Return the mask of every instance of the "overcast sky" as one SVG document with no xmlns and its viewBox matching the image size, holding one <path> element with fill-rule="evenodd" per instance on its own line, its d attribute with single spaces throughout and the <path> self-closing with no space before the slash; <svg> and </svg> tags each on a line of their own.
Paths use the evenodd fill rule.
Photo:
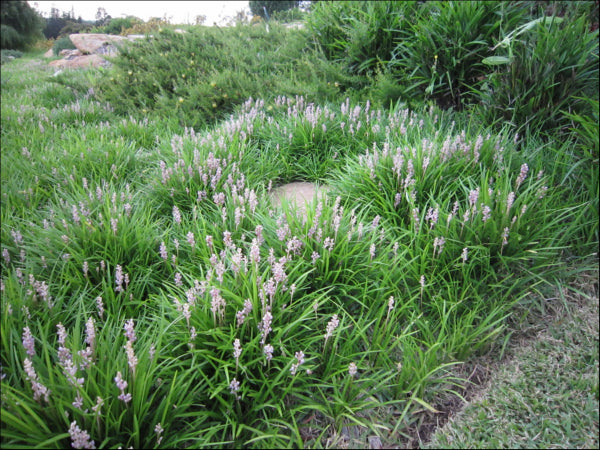
<svg viewBox="0 0 600 450">
<path fill-rule="evenodd" d="M 55 8 L 61 12 L 69 12 L 73 9 L 77 19 L 80 15 L 83 20 L 89 20 L 94 21 L 98 8 L 104 8 L 107 14 L 114 18 L 124 17 L 128 15 L 133 15 L 145 21 L 152 17 L 158 17 L 163 18 L 166 14 L 172 24 L 194 24 L 196 15 L 205 15 L 207 19 L 204 25 L 212 25 L 214 21 L 218 24 L 226 22 L 226 16 L 233 17 L 238 11 L 245 10 L 249 16 L 251 15 L 248 5 L 248 1 L 113 1 L 44 1 L 28 0 L 29 5 L 41 13 L 45 17 L 49 16 L 51 8 Z"/>
</svg>

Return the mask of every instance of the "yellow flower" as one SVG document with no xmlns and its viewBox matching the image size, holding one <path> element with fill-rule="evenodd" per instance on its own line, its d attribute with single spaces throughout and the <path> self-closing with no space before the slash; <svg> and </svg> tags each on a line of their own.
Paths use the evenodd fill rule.
<svg viewBox="0 0 600 450">
<path fill-rule="evenodd" d="M 227 97 L 228 99 L 228 96 L 226 92 L 225 95 L 224 93 L 222 97 L 226 99 Z"/>
<path fill-rule="evenodd" d="M 218 107 L 217 106 L 217 105 L 214 101 L 212 104 L 213 109 L 214 108 Z"/>
<path fill-rule="evenodd" d="M 212 88 L 216 87 L 216 83 L 215 82 L 212 82 L 210 83 L 211 87 L 214 87 Z"/>
<path fill-rule="evenodd" d="M 184 74 L 180 75 L 183 76 L 181 77 L 185 79 L 186 75 Z"/>
<path fill-rule="evenodd" d="M 178 103 L 183 103 L 184 101 L 185 100 L 181 97 L 180 96 L 178 100 L 180 102 Z"/>
<path fill-rule="evenodd" d="M 132 71 L 128 71 L 128 74 L 131 75 L 134 73 Z"/>
</svg>

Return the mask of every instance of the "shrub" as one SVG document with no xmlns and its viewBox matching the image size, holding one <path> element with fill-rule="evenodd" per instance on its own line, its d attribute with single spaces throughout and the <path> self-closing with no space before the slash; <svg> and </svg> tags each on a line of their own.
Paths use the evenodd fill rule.
<svg viewBox="0 0 600 450">
<path fill-rule="evenodd" d="M 0 27 L 0 43 L 2 49 L 7 49 L 21 47 L 22 43 L 21 37 L 17 31 L 12 27 L 2 24 Z"/>
<path fill-rule="evenodd" d="M 43 38 L 42 30 L 43 28 L 43 19 L 39 14 L 24 1 L 2 1 L 0 9 L 0 20 L 1 26 L 0 43 L 2 49 L 14 49 L 23 50 L 33 44 L 38 40 Z"/>
<path fill-rule="evenodd" d="M 65 36 L 60 38 L 55 41 L 52 48 L 53 50 L 54 55 L 58 56 L 61 51 L 65 49 L 76 49 L 76 47 L 68 36 Z"/>
<path fill-rule="evenodd" d="M 4 64 L 16 58 L 19 58 L 23 56 L 23 52 L 16 50 L 1 50 L 1 64 Z"/>
<path fill-rule="evenodd" d="M 139 40 L 122 48 L 119 56 L 113 58 L 114 66 L 99 85 L 100 95 L 113 104 L 117 112 L 131 114 L 159 111 L 170 117 L 177 117 L 182 125 L 198 127 L 224 117 L 249 97 L 275 97 L 278 93 L 292 96 L 305 94 L 313 100 L 330 98 L 337 95 L 338 89 L 334 83 L 341 78 L 317 52 L 306 48 L 307 38 L 303 30 L 290 30 L 274 23 L 268 34 L 263 28 L 242 25 L 225 29 L 214 27 L 195 27 L 184 33 L 177 33 L 165 28 L 149 39 Z"/>
<path fill-rule="evenodd" d="M 60 31 L 59 36 L 67 36 L 71 34 L 86 33 L 91 29 L 91 25 L 89 24 L 74 22 L 69 21 Z"/>
</svg>

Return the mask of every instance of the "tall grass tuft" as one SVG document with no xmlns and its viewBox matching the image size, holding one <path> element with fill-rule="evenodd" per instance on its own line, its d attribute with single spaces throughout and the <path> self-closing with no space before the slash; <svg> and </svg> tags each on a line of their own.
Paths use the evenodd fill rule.
<svg viewBox="0 0 600 450">
<path fill-rule="evenodd" d="M 506 28 L 511 29 L 522 22 L 525 9 L 519 5 L 500 2 L 426 2 L 411 21 L 405 37 L 397 40 L 390 64 L 392 72 L 399 83 L 410 86 L 411 95 L 432 99 L 441 107 L 461 109 L 466 105 L 476 103 L 478 99 L 473 94 L 483 83 L 489 70 L 481 61 L 490 54 L 490 45 Z"/>
<path fill-rule="evenodd" d="M 497 55 L 501 56 L 495 70 L 487 76 L 485 85 L 481 87 L 482 112 L 488 116 L 490 121 L 500 119 L 503 124 L 509 124 L 515 132 L 521 135 L 531 135 L 539 131 L 564 133 L 568 131 L 570 119 L 565 113 L 589 115 L 593 112 L 584 98 L 596 96 L 598 91 L 598 30 L 591 31 L 587 16 L 565 16 L 567 17 L 545 16 L 536 19 L 518 28 L 504 28 L 503 33 L 494 48 Z"/>
</svg>

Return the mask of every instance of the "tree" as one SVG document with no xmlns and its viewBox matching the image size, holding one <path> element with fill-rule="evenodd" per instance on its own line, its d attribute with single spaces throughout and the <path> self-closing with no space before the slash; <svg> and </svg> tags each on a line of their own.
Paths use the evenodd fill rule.
<svg viewBox="0 0 600 450">
<path fill-rule="evenodd" d="M 266 19 L 271 16 L 273 12 L 279 11 L 283 11 L 291 9 L 298 8 L 303 1 L 295 0 L 288 1 L 284 0 L 280 1 L 250 0 L 249 5 L 251 11 L 254 16 L 260 16 Z M 265 16 L 265 8 L 266 10 L 267 16 Z"/>
<path fill-rule="evenodd" d="M 96 21 L 96 26 L 101 26 L 106 25 L 110 18 L 106 11 L 104 7 L 99 7 L 97 10 L 95 17 Z"/>
<path fill-rule="evenodd" d="M 0 21 L 1 29 L 0 40 L 2 49 L 16 49 L 23 50 L 34 43 L 38 40 L 43 39 L 42 31 L 44 26 L 44 20 L 34 9 L 30 7 L 26 1 L 14 0 L 0 2 Z"/>
<path fill-rule="evenodd" d="M 56 39 L 60 34 L 60 30 L 64 28 L 67 24 L 66 20 L 60 17 L 58 10 L 52 9 L 50 16 L 46 21 L 45 28 L 44 26 L 43 32 L 46 39 Z M 56 11 L 56 14 L 53 13 Z"/>
</svg>

